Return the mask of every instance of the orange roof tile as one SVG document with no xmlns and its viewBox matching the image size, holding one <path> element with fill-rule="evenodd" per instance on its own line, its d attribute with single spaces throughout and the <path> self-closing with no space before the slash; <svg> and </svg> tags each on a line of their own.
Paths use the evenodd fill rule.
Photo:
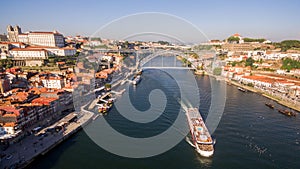
<svg viewBox="0 0 300 169">
<path fill-rule="evenodd" d="M 22 108 L 17 109 L 17 108 L 13 106 L 3 105 L 5 106 L 0 106 L 0 110 L 2 110 L 6 112 L 11 112 L 15 114 L 17 116 L 21 115 L 20 114 L 20 110 L 21 112 Z"/>
<path fill-rule="evenodd" d="M 38 98 L 37 98 L 33 100 L 32 99 L 32 103 L 38 103 L 46 105 L 50 105 L 50 103 L 58 99 L 54 98 L 48 98 L 44 97 L 40 97 Z"/>
<path fill-rule="evenodd" d="M 13 51 L 45 51 L 46 53 L 46 50 L 44 49 L 40 49 L 26 48 L 14 48 L 10 50 Z"/>
<path fill-rule="evenodd" d="M 6 123 L 2 126 L 7 127 L 13 127 L 17 125 L 13 122 L 8 122 L 10 123 Z"/>
</svg>

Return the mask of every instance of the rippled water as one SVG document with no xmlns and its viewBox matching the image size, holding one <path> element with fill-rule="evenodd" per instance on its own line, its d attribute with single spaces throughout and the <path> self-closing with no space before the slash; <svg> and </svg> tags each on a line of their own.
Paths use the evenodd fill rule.
<svg viewBox="0 0 300 169">
<path fill-rule="evenodd" d="M 300 117 L 293 118 L 287 117 L 265 106 L 264 103 L 269 101 L 269 100 L 257 94 L 249 92 L 245 93 L 241 92 L 234 86 L 227 86 L 227 96 L 225 109 L 220 123 L 213 135 L 217 140 L 215 147 L 215 155 L 211 158 L 204 158 L 199 156 L 194 149 L 185 139 L 172 149 L 160 155 L 148 158 L 136 159 L 121 157 L 110 153 L 93 143 L 85 133 L 81 131 L 54 149 L 44 156 L 35 161 L 29 168 L 50 168 L 54 169 L 69 168 L 75 169 L 80 168 L 103 168 L 107 169 L 126 168 L 134 169 L 141 168 L 149 169 L 156 168 L 170 169 L 217 168 L 280 168 L 294 168 L 296 169 L 300 167 Z M 178 103 L 176 99 L 180 94 L 176 85 L 162 72 L 158 70 L 146 70 L 143 75 L 143 79 L 138 86 L 130 88 L 132 94 L 130 97 L 134 103 L 135 107 L 140 110 L 146 110 L 149 106 L 148 97 L 150 90 L 159 88 L 164 91 L 167 97 L 167 108 L 161 117 L 154 121 L 146 125 L 136 124 L 127 120 L 119 114 L 115 108 L 105 117 L 114 128 L 120 132 L 135 137 L 147 137 L 152 136 L 164 131 L 169 127 L 180 112 Z M 196 77 L 199 88 L 200 96 L 200 105 L 199 110 L 205 119 L 210 106 L 211 82 L 219 83 L 207 76 Z M 183 75 L 187 73 L 186 70 L 176 72 Z M 95 121 L 87 127 L 93 128 Z M 280 105 L 274 103 L 275 107 L 280 108 Z"/>
</svg>

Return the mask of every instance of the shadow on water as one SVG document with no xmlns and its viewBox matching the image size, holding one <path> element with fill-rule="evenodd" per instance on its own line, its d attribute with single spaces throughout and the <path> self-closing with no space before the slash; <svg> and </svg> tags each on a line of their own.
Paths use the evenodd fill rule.
<svg viewBox="0 0 300 169">
<path fill-rule="evenodd" d="M 35 161 L 34 161 L 25 168 L 32 169 L 48 168 L 52 168 L 57 164 L 65 150 L 69 149 L 75 145 L 76 145 L 78 140 L 77 138 L 84 133 L 85 136 L 85 133 L 80 130 L 79 133 L 77 133 L 72 136 L 66 140 L 65 140 L 58 145 L 53 149 L 48 152 L 44 155 L 41 155 L 36 158 Z M 49 160 L 50 159 L 52 160 Z"/>
</svg>

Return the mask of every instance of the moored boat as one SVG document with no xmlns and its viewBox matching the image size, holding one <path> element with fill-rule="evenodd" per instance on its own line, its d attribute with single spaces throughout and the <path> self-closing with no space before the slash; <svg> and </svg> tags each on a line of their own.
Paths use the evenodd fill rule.
<svg viewBox="0 0 300 169">
<path fill-rule="evenodd" d="M 98 112 L 103 114 L 107 114 L 110 109 L 111 109 L 112 105 L 103 104 L 99 104 L 98 107 Z"/>
<path fill-rule="evenodd" d="M 133 84 L 136 85 L 141 81 L 141 76 L 139 75 L 137 75 L 132 81 Z"/>
<path fill-rule="evenodd" d="M 265 103 L 265 105 L 272 109 L 274 109 L 274 105 L 273 105 L 270 103 Z"/>
<path fill-rule="evenodd" d="M 243 91 L 241 92 L 246 92 L 247 90 L 243 88 L 239 87 L 238 86 L 238 90 Z"/>
<path fill-rule="evenodd" d="M 97 99 L 99 99 L 99 100 L 96 104 L 98 107 L 98 112 L 103 114 L 107 114 L 110 109 L 112 108 L 113 104 L 114 98 L 111 98 L 111 94 L 109 93 L 106 94 L 101 97 Z"/>
<path fill-rule="evenodd" d="M 190 129 L 190 132 L 192 136 L 193 143 L 195 146 L 196 151 L 202 156 L 207 157 L 209 157 L 213 155 L 214 151 L 214 143 L 210 134 L 197 108 L 188 108 L 187 112 L 186 113 L 187 118 Z"/>
<path fill-rule="evenodd" d="M 278 112 L 290 117 L 292 116 L 296 116 L 296 113 L 291 111 L 287 110 L 278 109 Z"/>
</svg>

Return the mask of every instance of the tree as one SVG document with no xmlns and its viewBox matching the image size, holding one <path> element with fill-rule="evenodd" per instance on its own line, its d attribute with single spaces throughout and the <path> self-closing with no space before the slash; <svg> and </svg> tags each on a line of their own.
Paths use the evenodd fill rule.
<svg viewBox="0 0 300 169">
<path fill-rule="evenodd" d="M 246 59 L 245 66 L 249 66 L 253 67 L 253 63 L 256 61 L 251 57 L 250 57 Z"/>
<path fill-rule="evenodd" d="M 93 41 L 97 41 L 102 42 L 101 38 L 99 37 L 92 37 L 91 40 Z"/>
<path fill-rule="evenodd" d="M 170 45 L 170 43 L 166 41 L 159 41 L 156 43 L 158 43 L 162 45 Z"/>
<path fill-rule="evenodd" d="M 221 75 L 222 69 L 223 68 L 218 67 L 216 68 L 214 68 L 213 73 L 215 75 Z"/>
<path fill-rule="evenodd" d="M 292 59 L 290 58 L 284 58 L 282 61 L 282 65 L 281 69 L 283 69 L 289 71 L 292 69 L 300 69 L 300 62 Z"/>
<path fill-rule="evenodd" d="M 256 39 L 248 38 L 244 38 L 244 40 L 243 38 L 244 42 L 257 42 L 261 43 L 267 40 L 263 38 Z"/>
<path fill-rule="evenodd" d="M 281 48 L 281 51 L 287 51 L 289 49 L 296 48 L 300 48 L 300 41 L 296 40 L 284 40 L 286 41 L 282 41 L 280 44 Z"/>
<path fill-rule="evenodd" d="M 227 41 L 232 42 L 239 42 L 240 38 L 238 37 L 230 36 L 227 40 Z"/>
<path fill-rule="evenodd" d="M 191 57 L 195 59 L 199 59 L 199 55 L 196 53 L 191 53 L 190 56 Z"/>
</svg>

